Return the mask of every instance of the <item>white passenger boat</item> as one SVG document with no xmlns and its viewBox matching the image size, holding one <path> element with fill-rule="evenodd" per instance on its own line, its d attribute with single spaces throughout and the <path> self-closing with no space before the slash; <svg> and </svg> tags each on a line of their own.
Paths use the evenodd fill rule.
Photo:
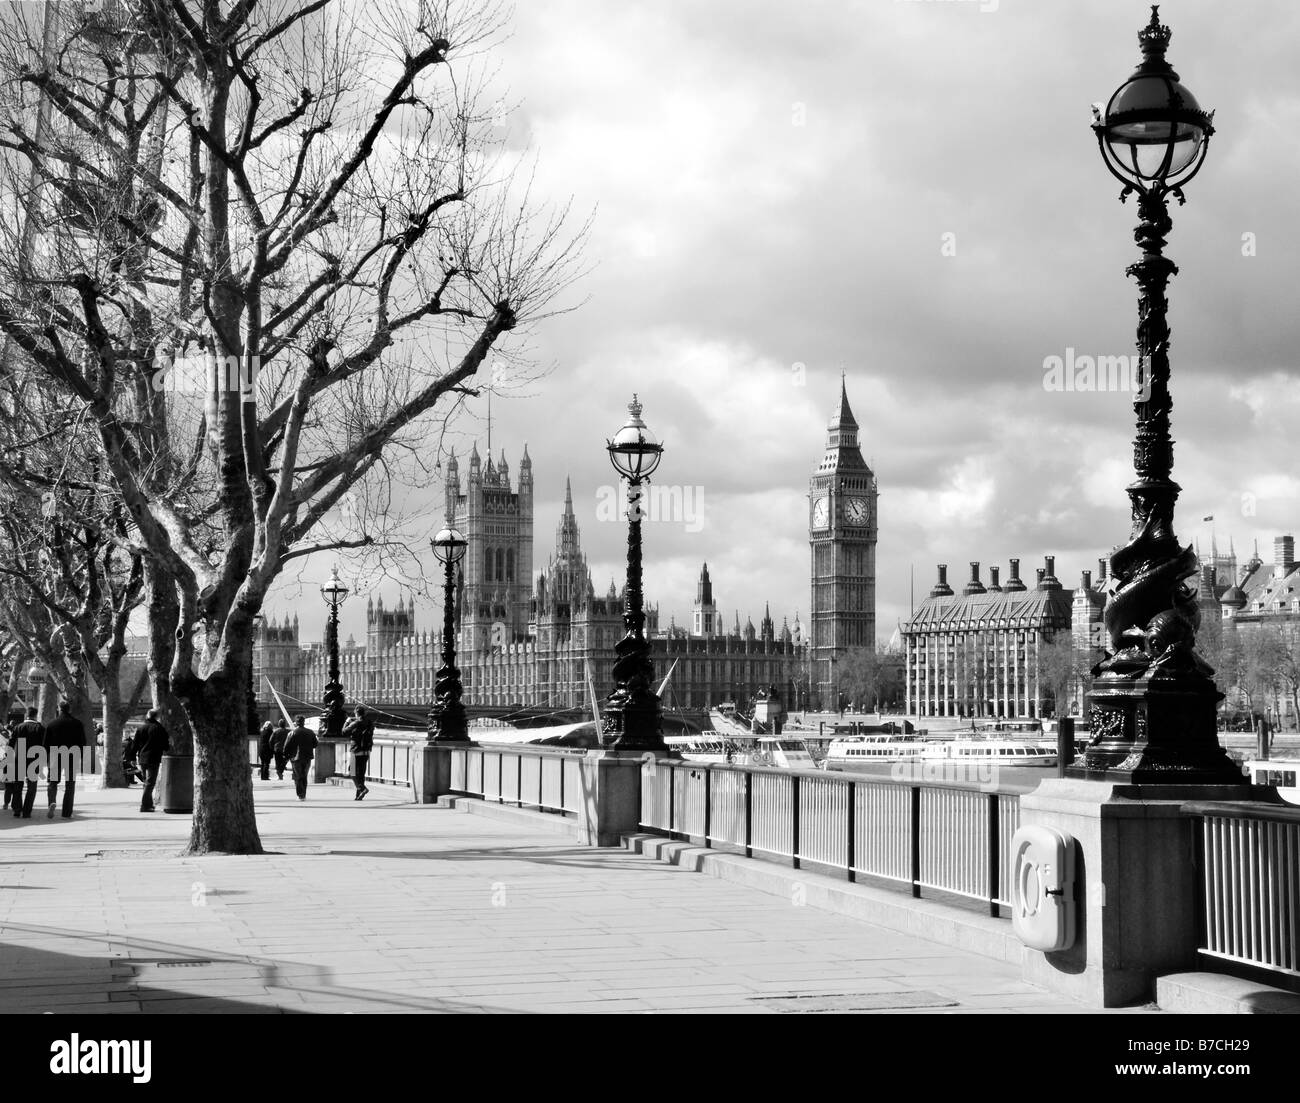
<svg viewBox="0 0 1300 1103">
<path fill-rule="evenodd" d="M 951 739 L 926 739 L 916 735 L 881 735 L 833 740 L 829 746 L 824 768 L 833 771 L 849 771 L 875 763 L 910 762 L 951 762 L 993 766 L 1038 767 L 1054 766 L 1058 760 L 1055 746 L 1039 741 L 1018 740 L 1002 737 L 982 737 L 978 735 Z"/>
</svg>

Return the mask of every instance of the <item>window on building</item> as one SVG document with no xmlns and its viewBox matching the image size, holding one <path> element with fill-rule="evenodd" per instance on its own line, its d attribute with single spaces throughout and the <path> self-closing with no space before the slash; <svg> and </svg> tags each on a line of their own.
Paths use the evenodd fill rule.
<svg viewBox="0 0 1300 1103">
<path fill-rule="evenodd" d="M 505 580 L 508 582 L 514 582 L 515 566 L 515 553 L 513 548 L 507 549 L 506 560 L 506 567 Z"/>
<path fill-rule="evenodd" d="M 504 549 L 498 548 L 495 553 L 496 557 L 496 580 L 504 580 L 505 576 L 504 567 Z"/>
<path fill-rule="evenodd" d="M 493 579 L 493 553 L 491 548 L 484 548 L 484 581 L 490 581 Z"/>
</svg>

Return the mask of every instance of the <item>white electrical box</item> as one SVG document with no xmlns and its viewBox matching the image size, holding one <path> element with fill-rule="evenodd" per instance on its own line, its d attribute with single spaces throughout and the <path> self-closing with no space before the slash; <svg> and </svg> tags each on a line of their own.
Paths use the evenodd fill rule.
<svg viewBox="0 0 1300 1103">
<path fill-rule="evenodd" d="M 1050 827 L 1032 825 L 1019 827 L 1012 840 L 1012 881 L 1013 930 L 1025 945 L 1046 952 L 1063 950 L 1072 946 L 1076 938 L 1077 908 L 1075 897 L 1075 841 L 1070 837 Z"/>
</svg>

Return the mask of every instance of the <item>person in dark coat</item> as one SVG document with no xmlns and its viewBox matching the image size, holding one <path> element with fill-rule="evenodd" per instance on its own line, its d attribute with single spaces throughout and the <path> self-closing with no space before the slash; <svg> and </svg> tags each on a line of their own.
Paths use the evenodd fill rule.
<svg viewBox="0 0 1300 1103">
<path fill-rule="evenodd" d="M 48 782 L 48 817 L 53 819 L 60 781 L 65 785 L 62 806 L 62 818 L 72 818 L 76 780 L 86 746 L 86 733 L 81 721 L 71 715 L 71 704 L 65 700 L 58 703 L 59 715 L 45 730 L 44 746 L 47 758 Z"/>
<path fill-rule="evenodd" d="M 358 705 L 355 710 L 354 718 L 345 723 L 342 735 L 348 739 L 353 759 L 354 783 L 356 789 L 355 800 L 363 800 L 369 790 L 365 783 L 369 757 L 373 746 L 374 725 L 365 706 Z"/>
<path fill-rule="evenodd" d="M 122 741 L 121 764 L 127 788 L 132 786 L 138 778 L 137 751 L 135 743 L 134 734 L 128 734 L 124 732 Z"/>
<path fill-rule="evenodd" d="M 134 738 L 136 754 L 144 775 L 143 780 L 144 787 L 139 812 L 155 811 L 153 796 L 163 756 L 171 751 L 168 733 L 161 723 L 159 709 L 150 709 L 145 722 L 138 730 Z"/>
<path fill-rule="evenodd" d="M 271 734 L 271 746 L 275 764 L 277 779 L 282 780 L 286 762 L 285 747 L 289 734 L 288 723 L 282 716 Z"/>
<path fill-rule="evenodd" d="M 268 721 L 262 725 L 259 735 L 259 747 L 260 775 L 261 780 L 269 780 L 269 770 L 273 755 L 272 746 L 273 725 Z"/>
<path fill-rule="evenodd" d="M 285 746 L 285 754 L 290 764 L 298 800 L 305 800 L 307 792 L 307 774 L 314 756 L 314 751 L 318 743 L 318 737 L 306 726 L 304 716 L 299 715 L 295 717 L 295 726 L 288 736 Z"/>
<path fill-rule="evenodd" d="M 35 778 L 28 779 L 26 753 L 27 749 L 43 746 L 44 728 L 37 720 L 38 710 L 34 707 L 28 707 L 25 721 L 16 726 L 6 740 L 9 746 L 8 759 L 9 765 L 5 787 L 5 807 L 12 807 L 15 818 L 25 813 L 29 819 L 34 802 L 37 783 Z M 31 798 L 24 801 L 24 781 Z"/>
</svg>

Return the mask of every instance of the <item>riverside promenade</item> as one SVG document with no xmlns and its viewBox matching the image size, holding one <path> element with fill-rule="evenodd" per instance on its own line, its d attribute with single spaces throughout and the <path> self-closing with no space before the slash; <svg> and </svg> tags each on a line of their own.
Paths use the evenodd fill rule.
<svg viewBox="0 0 1300 1103">
<path fill-rule="evenodd" d="M 0 815 L 0 1013 L 332 1013 L 780 1013 L 825 1011 L 1036 1014 L 1086 1012 L 1083 1006 L 1025 983 L 1013 965 L 888 930 L 618 849 L 589 849 L 530 826 L 407 801 L 405 792 L 375 784 L 365 802 L 353 801 L 351 786 L 313 785 L 302 803 L 288 781 L 254 782 L 265 856 L 184 858 L 190 817 L 136 811 L 141 790 L 78 791 L 75 818 L 47 820 L 40 801 L 32 820 Z"/>
</svg>

